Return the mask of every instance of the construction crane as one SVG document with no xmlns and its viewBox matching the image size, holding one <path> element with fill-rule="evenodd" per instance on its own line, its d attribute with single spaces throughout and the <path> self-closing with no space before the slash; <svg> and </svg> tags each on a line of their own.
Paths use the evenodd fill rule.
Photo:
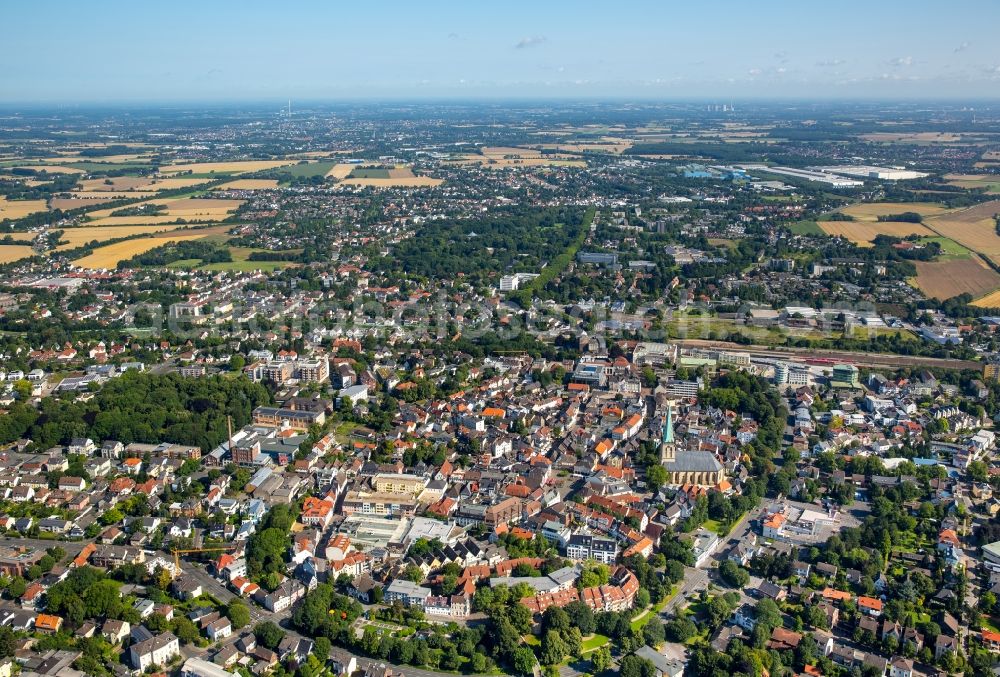
<svg viewBox="0 0 1000 677">
<path fill-rule="evenodd" d="M 179 558 L 180 554 L 196 553 L 203 552 L 223 552 L 235 550 L 238 546 L 232 545 L 224 546 L 207 548 L 187 549 L 176 549 L 172 551 L 175 558 L 175 571 L 179 574 L 181 570 L 180 567 Z"/>
</svg>

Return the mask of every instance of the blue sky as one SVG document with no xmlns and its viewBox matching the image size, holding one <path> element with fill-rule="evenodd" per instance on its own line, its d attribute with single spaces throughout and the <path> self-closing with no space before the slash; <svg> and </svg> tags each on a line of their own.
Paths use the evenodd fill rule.
<svg viewBox="0 0 1000 677">
<path fill-rule="evenodd" d="M 206 0 L 68 2 L 4 2 L 0 10 L 6 40 L 0 55 L 0 102 L 132 102 L 389 98 L 628 98 L 659 99 L 710 98 L 1000 98 L 1000 2 L 989 0 L 834 1 L 598 2 L 507 1 L 419 2 L 273 2 Z"/>
</svg>

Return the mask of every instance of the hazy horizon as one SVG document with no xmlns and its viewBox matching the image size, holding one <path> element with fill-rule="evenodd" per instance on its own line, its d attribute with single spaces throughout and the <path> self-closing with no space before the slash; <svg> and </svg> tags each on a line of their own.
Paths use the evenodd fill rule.
<svg viewBox="0 0 1000 677">
<path fill-rule="evenodd" d="M 6 4 L 2 12 L 11 31 L 0 64 L 0 104 L 184 103 L 189 102 L 279 102 L 288 98 L 311 102 L 449 100 L 604 101 L 767 100 L 991 100 L 1000 98 L 1000 45 L 992 34 L 1000 23 L 1000 3 L 967 0 L 947 4 L 897 1 L 866 3 L 850 0 L 828 6 L 776 1 L 765 6 L 723 1 L 710 7 L 638 1 L 613 8 L 592 2 L 551 4 L 514 2 L 499 7 L 450 2 L 366 6 L 308 3 L 277 7 L 262 2 L 172 3 L 167 7 L 111 1 L 93 5 L 66 2 Z"/>
</svg>

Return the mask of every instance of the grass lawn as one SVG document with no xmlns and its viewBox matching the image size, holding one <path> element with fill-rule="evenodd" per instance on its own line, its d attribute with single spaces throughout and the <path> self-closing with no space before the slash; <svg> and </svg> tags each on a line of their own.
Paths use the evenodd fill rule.
<svg viewBox="0 0 1000 677">
<path fill-rule="evenodd" d="M 338 425 L 333 431 L 336 439 L 342 444 L 346 444 L 353 430 L 360 426 L 359 424 L 349 421 L 345 421 Z"/>
<path fill-rule="evenodd" d="M 532 633 L 529 633 L 525 635 L 524 634 L 523 639 L 524 643 L 530 646 L 537 646 L 541 644 L 540 640 L 537 636 Z"/>
<path fill-rule="evenodd" d="M 816 221 L 808 220 L 803 220 L 790 225 L 789 228 L 793 234 L 809 236 L 822 236 L 826 235 L 825 231 L 818 225 Z"/>
<path fill-rule="evenodd" d="M 982 627 L 987 629 L 993 632 L 1000 632 L 1000 625 L 997 620 L 987 615 L 981 615 L 981 623 Z"/>
<path fill-rule="evenodd" d="M 900 542 L 893 545 L 892 550 L 898 552 L 914 552 L 926 545 L 918 535 L 912 532 L 902 532 L 899 534 Z"/>
<path fill-rule="evenodd" d="M 702 526 L 706 529 L 721 535 L 726 535 L 728 532 L 728 527 L 719 521 L 714 519 L 706 519 Z"/>
<path fill-rule="evenodd" d="M 581 648 L 581 653 L 586 653 L 591 652 L 609 643 L 610 639 L 609 637 L 599 634 L 595 634 L 582 641 Z"/>
</svg>

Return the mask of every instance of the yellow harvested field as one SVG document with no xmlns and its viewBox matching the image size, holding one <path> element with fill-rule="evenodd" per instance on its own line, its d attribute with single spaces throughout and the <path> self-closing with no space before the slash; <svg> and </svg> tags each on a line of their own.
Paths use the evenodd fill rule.
<svg viewBox="0 0 1000 677">
<path fill-rule="evenodd" d="M 159 167 L 161 174 L 174 174 L 182 172 L 205 173 L 246 173 L 260 171 L 294 164 L 296 160 L 249 161 L 215 162 L 178 164 Z"/>
<path fill-rule="evenodd" d="M 164 198 L 133 204 L 128 207 L 137 207 L 143 204 L 154 204 L 167 206 L 166 212 L 154 215 L 124 216 L 112 216 L 112 213 L 122 208 L 110 208 L 91 212 L 88 216 L 95 220 L 89 223 L 99 226 L 106 226 L 132 224 L 155 224 L 170 223 L 180 219 L 199 222 L 208 221 L 216 221 L 226 218 L 243 204 L 244 200 L 195 198 L 178 198 L 174 199 Z"/>
<path fill-rule="evenodd" d="M 833 221 L 822 221 L 817 223 L 825 232 L 832 236 L 842 236 L 861 246 L 871 246 L 871 242 L 879 235 L 887 235 L 895 237 L 905 237 L 910 235 L 932 236 L 936 234 L 921 224 L 904 222 Z"/>
<path fill-rule="evenodd" d="M 984 308 L 1000 308 L 1000 290 L 997 290 L 971 302 L 971 305 Z"/>
<path fill-rule="evenodd" d="M 155 197 L 157 193 L 154 191 L 104 191 L 82 190 L 72 192 L 73 198 L 84 199 L 123 199 L 150 198 Z"/>
<path fill-rule="evenodd" d="M 63 211 L 94 206 L 104 203 L 114 201 L 114 197 L 110 194 L 97 198 L 81 198 L 77 197 L 71 198 L 52 198 L 49 203 L 52 210 L 58 209 Z"/>
<path fill-rule="evenodd" d="M 83 227 L 106 227 L 130 225 L 160 225 L 183 226 L 177 220 L 182 218 L 186 221 L 195 222 L 202 222 L 219 220 L 220 216 L 184 217 L 173 215 L 146 215 L 144 216 L 123 216 L 99 218 L 85 223 Z"/>
<path fill-rule="evenodd" d="M 481 154 L 488 157 L 502 156 L 533 157 L 541 157 L 540 151 L 519 147 L 500 147 L 481 147 Z"/>
<path fill-rule="evenodd" d="M 388 178 L 362 177 L 345 178 L 340 180 L 340 185 L 381 188 L 410 187 L 435 187 L 443 183 L 443 179 L 424 176 L 418 176 L 413 173 L 412 169 L 404 165 L 399 165 L 387 170 Z M 354 165 L 348 165 L 352 169 L 362 169 L 364 166 Z"/>
<path fill-rule="evenodd" d="M 57 246 L 57 251 L 75 248 L 93 241 L 105 241 L 142 234 L 150 234 L 176 230 L 177 225 L 164 225 L 97 226 L 69 228 L 64 229 L 60 239 L 68 244 Z"/>
<path fill-rule="evenodd" d="M 274 179 L 238 179 L 215 187 L 214 190 L 256 190 L 273 189 L 278 187 L 278 180 Z"/>
<path fill-rule="evenodd" d="M 80 182 L 79 185 L 82 191 L 128 191 L 137 189 L 141 186 L 148 184 L 151 180 L 147 177 L 136 177 L 123 176 L 117 177 L 87 179 Z"/>
<path fill-rule="evenodd" d="M 108 269 L 116 267 L 119 261 L 125 260 L 170 242 L 202 239 L 208 236 L 204 231 L 193 231 L 189 234 L 181 233 L 172 233 L 168 235 L 124 241 L 95 249 L 91 254 L 75 261 L 74 264 L 81 267 L 95 269 Z"/>
<path fill-rule="evenodd" d="M 0 196 L 0 220 L 9 219 L 19 219 L 38 212 L 47 211 L 48 207 L 45 200 L 9 200 L 4 196 Z"/>
<path fill-rule="evenodd" d="M 0 264 L 4 264 L 9 263 L 33 256 L 36 252 L 29 246 L 25 245 L 0 245 Z"/>
<path fill-rule="evenodd" d="M 115 177 L 107 179 L 91 179 L 80 182 L 81 191 L 137 191 L 153 193 L 158 191 L 171 190 L 192 187 L 207 183 L 212 180 L 207 178 L 143 177 Z"/>
<path fill-rule="evenodd" d="M 2 239 L 7 240 L 8 238 L 17 243 L 31 243 L 36 237 L 36 232 L 10 232 L 8 233 L 2 233 Z"/>
<path fill-rule="evenodd" d="M 148 162 L 153 156 L 148 153 L 142 154 L 134 153 L 132 154 L 125 154 L 89 157 L 81 157 L 77 159 L 89 162 L 106 163 L 141 163 Z"/>
<path fill-rule="evenodd" d="M 81 174 L 85 173 L 84 170 L 77 168 L 58 165 L 28 165 L 21 168 L 36 171 L 44 171 L 51 174 Z"/>
<path fill-rule="evenodd" d="M 205 178 L 159 178 L 146 179 L 146 181 L 138 187 L 139 190 L 154 191 L 172 190 L 197 186 L 211 181 L 211 179 Z"/>
<path fill-rule="evenodd" d="M 359 166 L 355 164 L 340 163 L 335 165 L 327 172 L 326 177 L 331 177 L 340 180 L 347 178 L 355 168 Z"/>
<path fill-rule="evenodd" d="M 548 150 L 552 150 L 565 153 L 580 153 L 593 152 L 614 154 L 618 155 L 629 149 L 633 144 L 632 140 L 606 138 L 608 139 L 597 142 L 570 142 L 562 144 L 541 144 L 537 148 Z"/>
<path fill-rule="evenodd" d="M 995 216 L 1000 213 L 1000 200 L 994 200 L 963 209 L 951 210 L 946 213 L 926 219 L 927 226 L 941 235 L 952 239 L 962 245 L 987 257 L 995 263 L 1000 264 L 1000 238 L 997 234 Z"/>
<path fill-rule="evenodd" d="M 936 215 L 949 211 L 943 204 L 916 202 L 914 203 L 860 203 L 841 208 L 838 211 L 863 221 L 877 221 L 878 217 L 909 212 L 918 213 L 925 217 Z"/>
</svg>

